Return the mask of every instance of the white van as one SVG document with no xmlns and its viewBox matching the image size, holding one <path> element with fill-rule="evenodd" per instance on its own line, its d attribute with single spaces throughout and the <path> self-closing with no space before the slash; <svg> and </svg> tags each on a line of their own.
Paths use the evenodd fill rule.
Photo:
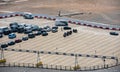
<svg viewBox="0 0 120 72">
<path fill-rule="evenodd" d="M 68 22 L 62 19 L 57 19 L 55 22 L 55 26 L 68 26 Z"/>
</svg>

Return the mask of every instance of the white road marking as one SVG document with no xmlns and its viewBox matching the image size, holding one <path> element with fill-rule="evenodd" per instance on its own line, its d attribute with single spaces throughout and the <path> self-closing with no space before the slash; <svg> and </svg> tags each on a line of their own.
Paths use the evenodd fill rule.
<svg viewBox="0 0 120 72">
<path fill-rule="evenodd" d="M 0 12 L 9 13 L 15 13 L 12 11 L 0 11 Z"/>
<path fill-rule="evenodd" d="M 88 29 L 85 27 L 73 27 L 76 29 L 85 33 L 93 33 L 95 35 L 108 35 L 108 33 L 103 31 L 97 31 Z"/>
<path fill-rule="evenodd" d="M 0 5 L 4 5 L 8 3 L 0 3 Z"/>
<path fill-rule="evenodd" d="M 29 0 L 18 0 L 13 2 L 8 2 L 12 4 L 15 3 L 24 2 Z M 7 2 L 3 2 L 5 3 L 0 3 L 0 5 L 4 5 L 9 3 Z"/>
<path fill-rule="evenodd" d="M 29 1 L 27 0 L 20 0 L 16 1 L 13 2 L 17 3 L 20 2 Z"/>
</svg>

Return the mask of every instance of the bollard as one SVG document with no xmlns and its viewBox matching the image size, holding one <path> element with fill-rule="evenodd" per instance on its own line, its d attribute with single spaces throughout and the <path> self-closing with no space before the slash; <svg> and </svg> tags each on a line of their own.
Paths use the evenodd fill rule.
<svg viewBox="0 0 120 72">
<path fill-rule="evenodd" d="M 56 68 L 57 71 L 57 65 L 55 66 Z"/>
<path fill-rule="evenodd" d="M 51 68 L 52 70 L 52 66 L 51 64 Z"/>
<path fill-rule="evenodd" d="M 60 64 L 60 70 L 62 70 L 62 66 Z"/>
<path fill-rule="evenodd" d="M 15 67 L 15 61 L 13 66 Z"/>
<path fill-rule="evenodd" d="M 23 67 L 25 67 L 24 63 L 23 62 Z"/>
<path fill-rule="evenodd" d="M 46 65 L 46 69 L 48 69 L 48 65 Z"/>
<path fill-rule="evenodd" d="M 65 69 L 66 71 L 66 67 L 65 65 Z"/>
<path fill-rule="evenodd" d="M 10 63 L 8 65 L 10 68 Z"/>
</svg>

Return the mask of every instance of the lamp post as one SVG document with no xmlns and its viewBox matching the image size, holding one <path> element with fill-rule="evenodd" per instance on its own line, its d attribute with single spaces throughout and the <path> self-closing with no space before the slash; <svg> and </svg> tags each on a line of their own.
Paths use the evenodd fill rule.
<svg viewBox="0 0 120 72">
<path fill-rule="evenodd" d="M 105 58 L 102 58 L 104 66 L 105 69 L 105 62 L 106 62 Z"/>
<path fill-rule="evenodd" d="M 0 47 L 1 51 L 1 59 L 4 59 L 4 48 L 7 48 L 7 45 L 5 44 L 2 45 L 2 43 Z"/>
<path fill-rule="evenodd" d="M 78 64 L 77 55 L 75 55 L 75 68 Z"/>
<path fill-rule="evenodd" d="M 7 48 L 9 46 L 7 44 L 3 44 L 1 45 L 0 46 L 1 52 L 1 56 L 0 63 L 5 63 L 6 61 L 6 59 L 4 57 L 4 48 Z"/>
<path fill-rule="evenodd" d="M 74 70 L 80 69 L 80 65 L 79 67 L 78 62 L 77 53 L 75 56 L 75 63 Z"/>
<path fill-rule="evenodd" d="M 59 11 L 58 16 L 61 17 L 61 11 Z"/>
<path fill-rule="evenodd" d="M 1 50 L 1 60 L 4 59 L 4 53 L 3 48 L 0 48 Z"/>
<path fill-rule="evenodd" d="M 95 49 L 95 54 L 96 56 L 96 52 L 97 52 Z"/>
<path fill-rule="evenodd" d="M 43 67 L 43 64 L 40 58 L 40 54 L 38 50 L 37 55 L 37 62 L 36 66 L 39 67 L 39 66 Z"/>
<path fill-rule="evenodd" d="M 37 63 L 41 62 L 40 61 L 40 55 L 38 51 L 37 56 Z"/>
</svg>

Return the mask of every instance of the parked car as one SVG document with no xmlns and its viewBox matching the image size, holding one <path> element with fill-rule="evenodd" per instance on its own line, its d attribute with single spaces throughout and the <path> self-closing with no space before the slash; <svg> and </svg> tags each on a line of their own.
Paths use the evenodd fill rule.
<svg viewBox="0 0 120 72">
<path fill-rule="evenodd" d="M 48 32 L 52 31 L 51 30 L 51 28 L 44 29 Z"/>
<path fill-rule="evenodd" d="M 39 27 L 38 31 L 42 31 L 44 29 L 40 27 Z"/>
<path fill-rule="evenodd" d="M 10 46 L 15 45 L 15 42 L 13 41 L 9 41 L 8 44 Z"/>
<path fill-rule="evenodd" d="M 43 36 L 47 36 L 49 34 L 47 32 L 43 32 L 42 35 Z"/>
<path fill-rule="evenodd" d="M 23 33 L 24 31 L 24 26 L 19 26 L 17 32 L 19 33 Z"/>
<path fill-rule="evenodd" d="M 27 34 L 32 33 L 32 30 L 25 30 L 24 33 Z"/>
<path fill-rule="evenodd" d="M 14 33 L 10 33 L 8 36 L 9 40 L 10 39 L 16 38 L 16 34 Z"/>
<path fill-rule="evenodd" d="M 1 44 L 1 48 L 5 48 L 9 46 L 6 44 Z"/>
<path fill-rule="evenodd" d="M 35 36 L 35 34 L 31 33 L 29 33 L 28 36 L 30 38 L 34 38 Z"/>
<path fill-rule="evenodd" d="M 66 33 L 68 37 L 70 35 L 69 31 Z"/>
<path fill-rule="evenodd" d="M 50 26 L 45 26 L 42 28 L 46 29 L 51 27 Z"/>
<path fill-rule="evenodd" d="M 9 25 L 10 27 L 14 25 L 17 26 L 18 26 L 18 23 L 16 22 L 11 23 Z"/>
<path fill-rule="evenodd" d="M 44 32 L 48 32 L 43 29 L 41 30 L 42 34 Z"/>
<path fill-rule="evenodd" d="M 11 28 L 11 32 L 17 32 L 18 31 L 18 27 L 14 25 L 14 26 L 9 27 Z"/>
<path fill-rule="evenodd" d="M 52 29 L 52 33 L 55 33 L 59 31 L 56 29 Z"/>
<path fill-rule="evenodd" d="M 19 43 L 23 41 L 21 39 L 17 39 L 16 38 L 15 43 Z"/>
<path fill-rule="evenodd" d="M 59 29 L 57 28 L 59 27 L 56 26 L 52 27 L 52 29 Z"/>
<path fill-rule="evenodd" d="M 45 26 L 44 29 L 46 32 L 50 32 L 51 30 L 50 26 Z"/>
<path fill-rule="evenodd" d="M 11 32 L 11 30 L 9 29 L 7 29 L 3 31 L 4 36 L 5 35 L 9 35 Z"/>
<path fill-rule="evenodd" d="M 5 35 L 9 35 L 7 34 L 11 33 L 11 30 L 6 26 L 2 27 L 0 27 L 0 33 Z"/>
<path fill-rule="evenodd" d="M 73 29 L 73 32 L 76 33 L 78 32 L 77 29 Z"/>
<path fill-rule="evenodd" d="M 6 26 L 2 26 L 4 27 L 0 27 L 0 29 L 3 33 L 4 30 L 8 30 L 9 28 Z"/>
<path fill-rule="evenodd" d="M 26 34 L 32 33 L 32 27 L 25 27 L 24 32 Z"/>
<path fill-rule="evenodd" d="M 41 35 L 43 33 L 41 31 L 37 31 L 33 34 L 37 35 Z"/>
<path fill-rule="evenodd" d="M 3 32 L 0 28 L 0 34 L 3 34 Z"/>
<path fill-rule="evenodd" d="M 63 37 L 66 37 L 67 35 L 66 31 L 63 35 Z"/>
<path fill-rule="evenodd" d="M 116 32 L 110 32 L 110 35 L 118 36 L 119 34 Z"/>
<path fill-rule="evenodd" d="M 11 29 L 12 32 L 17 32 L 18 26 L 19 26 L 17 22 L 12 22 L 14 23 L 10 23 L 10 25 L 9 25 Z"/>
<path fill-rule="evenodd" d="M 32 30 L 33 25 L 31 24 L 27 24 L 23 23 L 22 25 L 24 25 L 24 27 L 30 27 Z"/>
<path fill-rule="evenodd" d="M 3 36 L 3 34 L 0 34 L 0 38 L 4 37 Z"/>
<path fill-rule="evenodd" d="M 31 14 L 25 14 L 22 16 L 26 19 L 34 19 L 33 15 Z"/>
<path fill-rule="evenodd" d="M 70 35 L 72 34 L 72 31 L 69 31 Z"/>
<path fill-rule="evenodd" d="M 39 30 L 39 26 L 35 25 L 32 26 L 32 31 L 38 31 Z"/>
<path fill-rule="evenodd" d="M 23 37 L 22 38 L 23 42 L 24 41 L 28 40 L 28 38 L 29 37 L 25 36 Z"/>
<path fill-rule="evenodd" d="M 67 30 L 71 30 L 71 27 L 66 26 L 62 29 Z"/>
</svg>

